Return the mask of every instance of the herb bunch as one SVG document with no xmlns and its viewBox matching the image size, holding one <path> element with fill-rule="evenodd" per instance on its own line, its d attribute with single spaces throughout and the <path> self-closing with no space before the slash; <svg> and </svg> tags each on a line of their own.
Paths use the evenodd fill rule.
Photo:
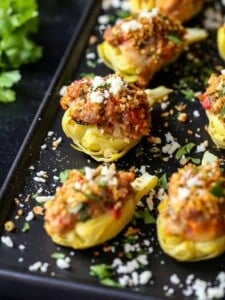
<svg viewBox="0 0 225 300">
<path fill-rule="evenodd" d="M 16 97 L 15 90 L 14 92 L 13 87 L 21 78 L 20 66 L 30 63 L 37 61 L 42 55 L 42 48 L 33 41 L 33 36 L 38 30 L 39 17 L 38 8 L 36 0 L 1 0 L 0 3 L 0 102 L 6 103 L 15 101 Z"/>
</svg>

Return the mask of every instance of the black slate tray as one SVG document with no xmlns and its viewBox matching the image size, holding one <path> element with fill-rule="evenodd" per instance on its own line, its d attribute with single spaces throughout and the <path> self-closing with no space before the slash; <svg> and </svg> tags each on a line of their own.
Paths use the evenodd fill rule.
<svg viewBox="0 0 225 300">
<path fill-rule="evenodd" d="M 43 188 L 43 195 L 52 195 L 58 183 L 55 178 L 60 172 L 66 169 L 87 166 L 96 166 L 97 163 L 82 153 L 75 151 L 61 129 L 62 112 L 59 105 L 59 93 L 62 86 L 81 76 L 82 73 L 109 74 L 111 71 L 101 64 L 93 65 L 87 64 L 86 53 L 96 51 L 96 45 L 87 44 L 89 38 L 93 33 L 100 37 L 96 20 L 100 12 L 101 1 L 85 1 L 83 17 L 75 33 L 33 122 L 5 183 L 3 185 L 0 195 L 0 227 L 2 235 L 7 235 L 11 237 L 14 243 L 14 248 L 8 248 L 4 244 L 0 244 L 0 279 L 1 283 L 0 296 L 9 299 L 46 299 L 50 297 L 57 299 L 151 299 L 166 299 L 165 285 L 175 289 L 170 299 L 191 299 L 182 294 L 187 276 L 191 274 L 214 285 L 216 275 L 225 268 L 225 255 L 206 262 L 190 263 L 179 263 L 163 254 L 157 242 L 155 231 L 155 224 L 146 224 L 138 219 L 136 225 L 142 230 L 138 240 L 141 245 L 144 238 L 148 239 L 154 252 L 148 255 L 149 263 L 147 267 L 153 274 L 153 279 L 149 285 L 124 288 L 111 288 L 99 284 L 97 279 L 89 275 L 90 265 L 100 263 L 110 264 L 122 248 L 124 240 L 123 234 L 106 244 L 116 247 L 117 253 L 106 252 L 102 246 L 90 250 L 74 251 L 55 245 L 44 232 L 42 216 L 36 216 L 30 223 L 30 229 L 26 232 L 22 232 L 26 216 L 36 203 L 32 197 L 39 188 Z M 204 112 L 198 102 L 185 99 L 184 94 L 179 90 L 169 96 L 169 105 L 166 111 L 176 111 L 165 117 L 160 116 L 163 112 L 160 106 L 156 106 L 152 113 L 153 135 L 162 137 L 162 145 L 166 144 L 165 133 L 170 132 L 182 146 L 190 142 L 197 144 L 207 139 L 209 145 L 208 149 L 224 160 L 224 151 L 220 151 L 214 147 L 205 129 L 206 119 Z M 189 52 L 198 60 L 198 64 L 190 66 L 185 52 L 176 63 L 156 75 L 150 86 L 153 87 L 162 84 L 172 87 L 181 86 L 180 79 L 185 78 L 186 84 L 182 83 L 186 90 L 191 88 L 195 91 L 204 87 L 205 81 L 210 72 L 220 68 L 224 64 L 218 56 L 215 43 L 215 31 L 211 31 L 208 40 L 200 44 L 191 46 Z M 180 166 L 179 161 L 173 156 L 157 151 L 155 147 L 143 139 L 141 143 L 134 148 L 123 158 L 117 162 L 118 168 L 129 169 L 132 165 L 139 169 L 143 166 L 151 173 L 162 176 L 165 172 L 168 176 Z M 56 267 L 55 260 L 50 256 L 57 251 L 71 257 L 71 268 L 67 270 L 62 270 Z M 175 107 L 178 103 L 187 105 L 188 122 L 182 123 L 177 121 L 177 112 Z M 40 272 L 29 272 L 28 267 L 38 261 L 50 263 L 46 273 Z M 38 183 L 33 180 L 39 170 L 47 171 L 48 177 L 45 183 Z M 11 233 L 4 232 L 4 223 L 9 219 L 14 221 L 16 225 L 15 231 Z M 15 205 L 15 198 L 19 199 L 25 214 L 17 219 L 17 211 L 19 207 Z M 170 281 L 171 274 L 177 274 L 181 281 L 179 285 L 173 285 Z M 203 25 L 203 15 L 199 15 L 190 25 Z M 55 150 L 52 146 L 52 141 L 62 136 L 62 142 Z M 190 156 L 201 160 L 203 153 L 198 153 L 193 150 Z M 193 117 L 193 110 L 199 110 L 200 117 Z M 111 10 L 111 15 L 117 16 L 117 10 Z M 20 250 L 19 245 L 24 245 L 26 249 Z M 191 79 L 195 78 L 194 85 Z M 142 250 L 147 250 L 146 245 Z M 209 2 L 209 6 L 214 4 Z"/>
</svg>

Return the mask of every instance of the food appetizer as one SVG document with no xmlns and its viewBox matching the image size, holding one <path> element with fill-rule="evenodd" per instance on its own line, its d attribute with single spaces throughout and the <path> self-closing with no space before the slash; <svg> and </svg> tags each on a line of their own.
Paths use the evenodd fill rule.
<svg viewBox="0 0 225 300">
<path fill-rule="evenodd" d="M 157 184 L 157 177 L 146 173 L 137 178 L 133 171 L 116 170 L 114 163 L 110 165 L 101 165 L 96 168 L 86 167 L 80 170 L 74 169 L 69 171 L 68 176 L 62 186 L 57 189 L 54 197 L 45 204 L 45 217 L 44 228 L 53 241 L 60 245 L 71 247 L 75 249 L 80 249 L 92 247 L 101 244 L 117 235 L 132 219 L 137 203 L 143 196 L 148 194 L 153 187 Z"/>
<path fill-rule="evenodd" d="M 132 13 L 134 14 L 139 12 L 142 10 L 149 10 L 155 7 L 159 8 L 160 12 L 167 16 L 173 17 L 181 21 L 181 22 L 185 22 L 189 20 L 195 16 L 202 10 L 204 2 L 204 0 L 166 0 L 168 1 L 162 0 L 130 0 L 130 8 Z"/>
<path fill-rule="evenodd" d="M 162 249 L 170 256 L 180 261 L 193 261 L 209 259 L 217 256 L 225 251 L 225 174 L 220 170 L 219 160 L 199 166 L 190 163 L 177 171 L 171 177 L 168 184 L 168 194 L 159 205 L 159 213 L 157 221 L 157 233 L 159 242 Z"/>
<path fill-rule="evenodd" d="M 208 81 L 208 86 L 205 92 L 198 97 L 205 111 L 209 121 L 207 129 L 210 136 L 212 140 L 218 148 L 222 148 L 225 149 L 225 74 L 222 70 L 222 73 L 218 75 L 214 74 L 211 75 Z"/>
<path fill-rule="evenodd" d="M 179 21 L 161 14 L 157 8 L 154 8 L 148 12 L 143 11 L 136 16 L 131 16 L 121 20 L 111 27 L 107 27 L 103 34 L 104 41 L 98 45 L 98 53 L 103 62 L 110 68 L 129 82 L 133 82 L 142 87 L 146 87 L 155 73 L 176 60 L 188 44 L 201 40 L 207 37 L 206 31 L 201 29 L 185 29 Z"/>
<path fill-rule="evenodd" d="M 153 103 L 165 97 L 172 90 L 162 87 L 150 90 L 144 90 L 126 82 L 119 76 L 115 74 L 111 74 L 104 77 L 96 76 L 93 78 L 84 78 L 80 80 L 76 80 L 66 87 L 63 95 L 60 100 L 62 107 L 65 111 L 62 121 L 62 127 L 66 135 L 72 139 L 74 148 L 89 155 L 97 161 L 111 162 L 117 160 L 124 155 L 144 137 L 150 133 L 151 125 L 151 118 L 150 113 Z"/>
</svg>

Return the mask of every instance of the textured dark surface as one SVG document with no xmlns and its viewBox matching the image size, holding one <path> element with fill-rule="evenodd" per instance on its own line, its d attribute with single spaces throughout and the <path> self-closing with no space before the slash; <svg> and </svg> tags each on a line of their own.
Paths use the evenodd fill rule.
<svg viewBox="0 0 225 300">
<path fill-rule="evenodd" d="M 20 147 L 24 139 L 30 125 L 41 102 L 67 46 L 72 35 L 81 17 L 86 1 L 70 0 L 63 1 L 57 0 L 50 0 L 46 1 L 39 1 L 40 17 L 40 29 L 36 38 L 38 43 L 43 46 L 43 58 L 36 63 L 23 67 L 22 72 L 22 80 L 17 87 L 17 99 L 14 103 L 8 104 L 0 104 L 0 186 L 1 186 Z"/>
<path fill-rule="evenodd" d="M 123 233 L 107 244 L 116 248 L 116 252 L 106 252 L 103 247 L 74 252 L 72 256 L 71 250 L 55 245 L 44 231 L 42 217 L 37 216 L 30 223 L 30 228 L 26 233 L 22 232 L 25 217 L 36 203 L 32 197 L 39 188 L 43 188 L 43 195 L 52 195 L 57 184 L 53 177 L 61 171 L 70 168 L 97 165 L 94 161 L 82 153 L 74 150 L 62 131 L 61 124 L 62 111 L 58 108 L 59 92 L 60 87 L 68 81 L 78 77 L 84 72 L 99 74 L 105 74 L 110 71 L 100 63 L 94 68 L 88 68 L 85 55 L 87 49 L 81 47 L 90 33 L 87 29 L 90 22 L 86 22 L 84 28 L 79 35 L 79 41 L 68 56 L 65 65 L 58 74 L 50 95 L 42 105 L 39 117 L 32 127 L 30 137 L 26 142 L 17 164 L 7 185 L 3 186 L 3 192 L 0 196 L 0 229 L 2 233 L 5 220 L 12 219 L 16 225 L 16 230 L 11 233 L 3 232 L 12 238 L 15 248 L 9 248 L 2 244 L 0 246 L 0 296 L 11 297 L 18 300 L 55 299 L 132 300 L 168 299 L 164 287 L 168 286 L 174 288 L 175 292 L 170 298 L 174 300 L 187 299 L 196 299 L 196 297 L 184 297 L 183 290 L 186 286 L 186 279 L 189 274 L 208 282 L 213 286 L 218 273 L 225 268 L 225 255 L 205 262 L 187 263 L 180 263 L 166 256 L 160 248 L 156 237 L 155 224 L 144 224 L 143 220 L 138 220 L 136 226 L 141 230 L 138 241 L 144 251 L 148 250 L 142 242 L 147 238 L 154 251 L 148 254 L 148 263 L 147 268 L 153 272 L 153 282 L 144 286 L 121 289 L 111 288 L 100 285 L 96 278 L 89 276 L 90 265 L 101 263 L 111 264 L 114 258 L 123 251 L 124 238 Z M 68 41 L 76 25 L 76 20 L 82 9 L 82 4 L 95 3 L 99 1 L 79 1 L 73 0 L 60 5 L 61 1 L 48 1 L 42 16 L 43 24 L 49 24 L 41 30 L 40 38 L 45 47 L 46 54 L 42 61 L 24 70 L 24 80 L 18 88 L 18 101 L 11 106 L 3 107 L 14 120 L 5 118 L 5 122 L 1 126 L 8 120 L 11 128 L 10 135 L 5 132 L 4 140 L 9 144 L 3 145 L 6 159 L 5 165 L 9 166 L 11 158 L 15 156 L 22 140 L 21 132 L 25 134 L 45 93 L 66 45 L 64 39 Z M 197 145 L 206 140 L 210 143 L 208 149 L 220 157 L 224 161 L 224 151 L 220 151 L 214 147 L 205 129 L 207 121 L 203 110 L 198 102 L 187 100 L 178 88 L 170 97 L 167 111 L 176 111 L 162 118 L 163 111 L 160 106 L 155 106 L 152 112 L 153 135 L 161 137 L 162 145 L 166 144 L 165 133 L 170 132 L 179 142 L 182 146 L 193 141 Z M 194 84 L 194 91 L 203 89 L 204 82 L 202 78 L 205 72 L 214 71 L 216 67 L 224 64 L 217 55 L 215 39 L 215 32 L 211 31 L 208 41 L 192 46 L 189 51 L 181 56 L 177 62 L 156 75 L 151 83 L 152 87 L 162 84 L 172 87 L 177 87 L 181 78 L 187 81 L 187 88 Z M 119 168 L 129 169 L 132 165 L 136 170 L 145 165 L 147 171 L 160 175 L 165 172 L 168 176 L 181 165 L 175 157 L 161 152 L 144 139 L 122 159 L 117 162 Z M 67 270 L 58 269 L 51 254 L 59 251 L 71 258 L 71 268 Z M 28 267 L 37 261 L 48 262 L 49 266 L 47 273 L 37 272 L 29 272 Z M 176 107 L 180 104 L 185 104 L 188 117 L 188 121 L 184 123 L 178 122 Z M 19 198 L 23 206 L 24 214 L 21 218 L 15 218 L 17 210 L 10 209 L 15 197 Z M 36 172 L 42 170 L 46 171 L 48 175 L 46 183 L 40 183 L 33 180 Z M 52 149 L 53 138 L 47 135 L 48 130 L 54 131 L 54 138 L 62 137 L 62 142 L 56 151 Z M 182 284 L 172 285 L 169 278 L 174 274 L 178 274 Z M 56 7 L 62 18 L 54 19 L 52 9 Z M 192 152 L 190 156 L 201 159 L 203 153 Z M 202 26 L 201 14 L 195 21 L 197 25 Z M 200 117 L 193 117 L 193 110 L 199 111 Z M 25 245 L 27 250 L 21 251 L 17 245 Z M 53 24 L 56 19 L 61 20 L 55 28 Z M 187 59 L 190 55 L 195 58 L 197 62 Z M 43 150 L 39 149 L 44 142 L 47 147 Z M 2 108 L 1 115 L 5 116 Z M 32 196 L 26 201 L 28 195 Z M 49 40 L 54 36 L 54 41 Z M 33 170 L 29 169 L 32 164 Z M 91 16 L 95 15 L 93 10 Z M 62 27 L 62 22 L 66 22 Z M 190 129 L 192 134 L 188 133 Z"/>
</svg>

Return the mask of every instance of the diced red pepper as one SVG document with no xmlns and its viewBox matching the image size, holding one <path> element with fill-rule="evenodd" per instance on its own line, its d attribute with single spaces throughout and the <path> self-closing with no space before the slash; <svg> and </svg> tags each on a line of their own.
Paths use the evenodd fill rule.
<svg viewBox="0 0 225 300">
<path fill-rule="evenodd" d="M 208 110 L 209 109 L 212 107 L 209 96 L 205 96 L 203 101 L 201 103 L 204 109 Z"/>
<path fill-rule="evenodd" d="M 121 215 L 121 213 L 120 209 L 117 209 L 114 208 L 110 209 L 111 212 L 112 213 L 115 219 L 119 219 Z"/>
</svg>

